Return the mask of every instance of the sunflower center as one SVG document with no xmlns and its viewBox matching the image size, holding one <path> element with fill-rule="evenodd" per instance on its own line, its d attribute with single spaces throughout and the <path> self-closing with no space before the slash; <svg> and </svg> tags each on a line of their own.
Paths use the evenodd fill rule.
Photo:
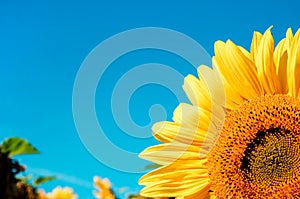
<svg viewBox="0 0 300 199">
<path fill-rule="evenodd" d="M 277 95 L 267 95 L 244 103 L 236 110 L 230 111 L 226 116 L 225 122 L 218 140 L 208 157 L 208 170 L 212 185 L 211 189 L 218 198 L 251 198 L 255 199 L 274 198 L 300 198 L 300 100 L 286 95 Z"/>
<path fill-rule="evenodd" d="M 259 131 L 254 139 L 248 145 L 244 153 L 244 156 L 241 161 L 241 169 L 244 174 L 247 178 L 253 182 L 264 184 L 268 186 L 276 186 L 280 184 L 285 182 L 292 181 L 299 171 L 300 165 L 300 145 L 297 144 L 297 140 L 293 134 L 291 134 L 289 130 L 278 128 L 272 128 L 265 131 Z"/>
</svg>

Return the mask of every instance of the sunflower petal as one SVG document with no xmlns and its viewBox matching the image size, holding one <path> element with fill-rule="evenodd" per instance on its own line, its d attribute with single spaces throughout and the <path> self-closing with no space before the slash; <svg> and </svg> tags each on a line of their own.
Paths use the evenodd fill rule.
<svg viewBox="0 0 300 199">
<path fill-rule="evenodd" d="M 225 90 L 220 74 L 217 73 L 217 71 L 210 68 L 206 66 L 203 65 L 197 68 L 198 75 L 201 80 L 206 83 L 207 92 L 211 102 L 212 102 L 212 106 L 211 109 L 213 109 L 216 105 L 217 104 L 219 106 L 225 106 L 226 97 L 225 96 Z"/>
<path fill-rule="evenodd" d="M 215 43 L 215 56 L 216 66 L 222 75 L 235 92 L 245 99 L 250 99 L 258 97 L 262 94 L 262 90 L 257 75 L 256 68 L 252 61 L 248 59 L 234 43 L 229 40 L 226 43 L 219 41 Z"/>
<path fill-rule="evenodd" d="M 286 45 L 286 40 L 285 38 L 281 40 L 277 45 L 274 51 L 274 55 L 273 55 L 275 67 L 276 67 L 276 73 L 278 74 L 280 66 L 280 60 L 283 55 L 287 50 L 285 43 Z"/>
<path fill-rule="evenodd" d="M 203 109 L 202 108 L 183 103 L 181 103 L 175 110 L 173 114 L 173 121 L 180 124 L 182 126 L 194 129 L 202 128 L 201 129 L 207 130 L 211 122 L 211 115 L 212 113 Z"/>
<path fill-rule="evenodd" d="M 207 184 L 205 188 L 204 188 L 200 191 L 188 196 L 184 197 L 184 199 L 210 199 L 212 198 L 210 192 L 209 192 L 211 185 L 209 184 Z"/>
<path fill-rule="evenodd" d="M 225 99 L 226 99 L 224 107 L 227 109 L 231 110 L 235 109 L 241 104 L 244 102 L 244 98 L 242 98 L 242 97 L 239 93 L 235 92 L 231 86 L 228 82 L 223 76 L 222 78 L 222 86 L 224 87 L 225 93 Z M 219 74 L 218 68 L 219 68 L 218 64 L 216 62 L 215 57 L 212 58 L 213 66 L 213 67 L 217 74 Z"/>
<path fill-rule="evenodd" d="M 184 83 L 183 88 L 193 105 L 203 108 L 209 111 L 211 111 L 213 107 L 211 106 L 215 106 L 215 103 L 220 105 L 225 106 L 225 93 L 223 83 L 220 77 L 221 76 L 217 74 L 215 70 L 213 70 L 207 66 L 203 65 L 197 68 L 199 79 L 191 75 L 188 75 L 185 79 Z"/>
<path fill-rule="evenodd" d="M 183 90 L 184 90 L 187 96 L 193 105 L 204 108 L 207 110 L 211 110 L 211 102 L 208 91 L 207 87 L 203 81 L 201 81 L 197 78 L 191 75 L 188 75 L 184 80 Z"/>
<path fill-rule="evenodd" d="M 288 50 L 287 72 L 288 80 L 289 94 L 295 97 L 300 97 L 299 91 L 300 87 L 300 41 L 300 29 L 298 29 L 298 30 L 294 37 L 290 47 Z"/>
<path fill-rule="evenodd" d="M 246 56 L 249 60 L 253 60 L 252 59 L 250 52 L 249 52 L 244 48 L 242 46 L 238 46 L 238 47 L 245 57 Z"/>
<path fill-rule="evenodd" d="M 254 63 L 255 63 L 255 59 L 257 55 L 258 51 L 258 49 L 260 42 L 262 38 L 262 34 L 258 32 L 255 31 L 253 35 L 251 46 L 250 55 L 251 53 L 251 59 L 253 62 Z"/>
<path fill-rule="evenodd" d="M 255 63 L 257 67 L 258 76 L 261 83 L 265 91 L 265 93 L 270 94 L 280 93 L 281 89 L 280 87 L 280 83 L 276 74 L 276 70 L 274 64 L 273 58 L 274 46 L 274 42 L 273 37 L 269 28 L 264 34 L 259 45 L 257 54 L 255 58 Z"/>
<path fill-rule="evenodd" d="M 141 190 L 141 195 L 148 197 L 182 197 L 186 196 L 191 195 L 202 190 L 205 191 L 208 185 L 210 184 L 207 171 L 207 167 L 204 165 L 207 160 L 205 159 L 203 160 L 191 160 L 177 161 L 171 164 L 157 169 L 152 171 L 145 175 L 139 180 L 139 184 L 146 185 L 146 187 Z"/>
<path fill-rule="evenodd" d="M 197 146 L 201 146 L 205 143 L 209 144 L 214 142 L 217 138 L 217 128 L 213 128 L 213 124 L 210 129 L 213 132 L 209 134 L 207 130 L 196 129 L 192 129 L 187 127 L 184 127 L 178 124 L 170 122 L 157 122 L 152 128 L 154 137 L 158 140 L 162 142 L 168 143 L 171 142 L 176 142 L 184 144 L 194 145 Z"/>
<path fill-rule="evenodd" d="M 292 30 L 293 29 L 289 28 L 286 33 L 286 44 L 285 48 L 288 49 L 290 46 L 292 42 L 294 37 L 292 31 Z"/>
<path fill-rule="evenodd" d="M 219 132 L 215 129 L 220 129 L 223 124 L 224 120 L 224 110 L 219 106 L 214 106 L 214 111 L 213 113 L 205 110 L 199 107 L 198 107 L 183 103 L 181 103 L 175 110 L 172 118 L 175 123 L 180 124 L 180 128 L 185 127 L 190 129 L 193 130 L 188 132 L 193 132 L 193 134 L 190 134 L 191 139 L 192 138 L 196 135 L 198 130 L 208 132 L 211 136 L 216 137 Z M 179 133 L 183 133 L 180 130 Z"/>
<path fill-rule="evenodd" d="M 163 144 L 162 144 L 150 147 L 144 150 L 139 156 L 140 157 L 146 160 L 154 162 L 161 165 L 166 165 L 174 162 L 179 159 L 188 160 L 197 160 L 202 159 L 206 157 L 208 153 L 208 150 L 202 149 L 200 147 L 196 147 L 196 146 L 179 143 L 165 143 Z"/>
<path fill-rule="evenodd" d="M 282 93 L 285 94 L 288 92 L 287 77 L 287 58 L 288 58 L 287 54 L 286 43 L 286 39 L 282 39 L 278 44 L 275 49 L 274 54 L 274 62 L 276 69 L 276 73 L 280 83 L 281 87 Z"/>
</svg>

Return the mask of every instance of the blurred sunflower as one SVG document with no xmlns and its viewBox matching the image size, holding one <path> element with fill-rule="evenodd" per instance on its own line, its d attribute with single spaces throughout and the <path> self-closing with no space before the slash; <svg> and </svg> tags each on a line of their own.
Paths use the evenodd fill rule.
<svg viewBox="0 0 300 199">
<path fill-rule="evenodd" d="M 76 199 L 77 197 L 76 193 L 75 195 L 72 189 L 68 187 L 63 188 L 61 187 L 57 187 L 49 193 L 47 193 L 45 198 L 48 199 Z M 40 197 L 44 197 L 42 192 L 41 194 L 40 192 Z"/>
<path fill-rule="evenodd" d="M 96 176 L 95 178 L 94 176 L 94 184 L 95 186 L 98 190 L 94 192 L 95 197 L 99 199 L 115 199 L 114 193 L 113 192 L 111 188 L 111 184 L 109 180 L 107 178 L 101 179 L 101 178 Z"/>
<path fill-rule="evenodd" d="M 300 198 L 300 76 L 300 29 L 294 36 L 291 29 L 287 30 L 285 39 L 284 37 L 274 49 L 274 40 L 270 28 L 263 34 L 255 32 L 253 36 L 250 52 L 229 40 L 225 42 L 219 41 L 215 42 L 215 55 L 212 59 L 213 63 L 213 70 L 206 66 L 199 66 L 198 71 L 199 78 L 190 75 L 186 77 L 183 87 L 192 105 L 186 104 L 180 104 L 174 111 L 173 122 L 161 122 L 153 125 L 153 132 L 155 139 L 165 143 L 155 146 L 149 147 L 141 153 L 140 157 L 154 162 L 163 166 L 150 172 L 142 177 L 138 183 L 145 185 L 140 194 L 147 197 L 166 197 L 208 199 L 246 198 L 259 199 L 269 198 L 276 199 L 289 199 Z"/>
<path fill-rule="evenodd" d="M 45 192 L 43 191 L 45 190 L 39 190 L 38 193 L 38 199 L 47 199 L 47 196 Z"/>
</svg>

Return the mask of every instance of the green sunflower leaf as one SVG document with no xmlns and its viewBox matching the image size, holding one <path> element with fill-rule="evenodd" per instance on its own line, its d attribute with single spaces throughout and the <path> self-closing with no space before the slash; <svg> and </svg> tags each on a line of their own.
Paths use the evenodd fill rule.
<svg viewBox="0 0 300 199">
<path fill-rule="evenodd" d="M 4 141 L 1 147 L 1 152 L 4 153 L 8 153 L 9 156 L 19 155 L 26 154 L 38 154 L 39 152 L 37 149 L 25 140 L 17 137 L 11 137 L 13 138 L 9 138 Z"/>
<path fill-rule="evenodd" d="M 40 185 L 56 179 L 56 176 L 42 176 L 35 178 L 33 181 L 33 186 L 38 187 L 36 186 L 40 186 Z"/>
<path fill-rule="evenodd" d="M 155 169 L 161 167 L 161 165 L 154 163 L 152 164 L 146 165 L 144 168 L 144 170 Z"/>
<path fill-rule="evenodd" d="M 29 182 L 32 178 L 32 176 L 30 175 L 26 175 L 28 176 L 18 176 L 17 179 L 26 184 L 30 183 Z"/>
</svg>

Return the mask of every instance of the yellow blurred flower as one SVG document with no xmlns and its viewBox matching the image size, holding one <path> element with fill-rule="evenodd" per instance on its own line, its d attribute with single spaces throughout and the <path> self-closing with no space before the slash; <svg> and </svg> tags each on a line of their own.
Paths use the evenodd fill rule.
<svg viewBox="0 0 300 199">
<path fill-rule="evenodd" d="M 47 199 L 47 196 L 45 192 L 43 191 L 45 190 L 39 190 L 38 193 L 38 199 Z"/>
<path fill-rule="evenodd" d="M 76 199 L 77 197 L 77 196 L 74 192 L 73 194 L 73 189 L 72 189 L 68 187 L 63 188 L 61 187 L 56 187 L 52 192 L 47 194 L 45 198 L 46 199 Z"/>
<path fill-rule="evenodd" d="M 106 178 L 102 179 L 99 177 L 95 176 L 94 179 L 94 185 L 98 190 L 99 191 L 94 191 L 94 194 L 96 198 L 101 199 L 115 199 L 115 197 L 113 193 L 111 188 L 111 184 L 109 180 Z"/>
</svg>

